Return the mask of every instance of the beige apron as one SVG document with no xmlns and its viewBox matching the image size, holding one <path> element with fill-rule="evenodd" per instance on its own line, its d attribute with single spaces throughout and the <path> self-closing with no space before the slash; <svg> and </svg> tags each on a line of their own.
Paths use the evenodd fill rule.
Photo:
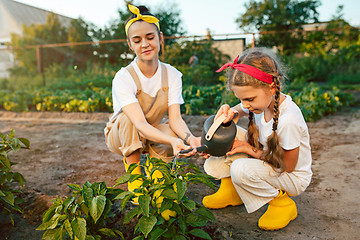
<svg viewBox="0 0 360 240">
<path fill-rule="evenodd" d="M 160 158 L 167 162 L 171 161 L 173 155 L 171 146 L 152 142 L 145 139 L 138 131 L 127 116 L 121 110 L 119 113 L 115 113 L 112 115 L 104 130 L 106 143 L 110 151 L 124 156 L 128 156 L 138 149 L 143 153 L 149 152 L 152 157 Z M 168 111 L 168 79 L 166 66 L 161 63 L 161 75 L 162 87 L 158 91 L 155 97 L 153 97 L 142 91 L 142 87 L 139 78 L 134 69 L 131 65 L 127 66 L 126 68 L 132 77 L 137 87 L 137 97 L 138 101 L 148 123 L 167 134 L 176 137 L 176 135 L 170 128 L 168 124 L 162 123 L 165 115 Z"/>
</svg>

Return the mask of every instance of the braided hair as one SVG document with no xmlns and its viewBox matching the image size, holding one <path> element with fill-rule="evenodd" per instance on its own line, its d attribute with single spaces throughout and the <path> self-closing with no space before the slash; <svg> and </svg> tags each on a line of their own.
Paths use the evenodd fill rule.
<svg viewBox="0 0 360 240">
<path fill-rule="evenodd" d="M 284 153 L 279 143 L 279 137 L 276 131 L 277 129 L 279 117 L 279 109 L 281 90 L 281 82 L 285 77 L 282 67 L 274 54 L 268 50 L 263 48 L 254 48 L 248 50 L 239 58 L 238 63 L 250 65 L 259 69 L 273 76 L 274 83 L 276 88 L 273 118 L 272 134 L 268 138 L 266 143 L 268 148 L 265 150 L 260 158 L 269 163 L 272 167 L 280 172 L 284 172 L 286 168 L 283 158 Z M 257 88 L 270 88 L 269 84 L 263 82 L 236 69 L 231 69 L 228 84 L 238 86 L 251 86 Z M 260 143 L 259 132 L 254 121 L 254 114 L 249 111 L 249 120 L 247 136 L 249 144 L 257 149 L 264 149 L 263 145 Z"/>
</svg>

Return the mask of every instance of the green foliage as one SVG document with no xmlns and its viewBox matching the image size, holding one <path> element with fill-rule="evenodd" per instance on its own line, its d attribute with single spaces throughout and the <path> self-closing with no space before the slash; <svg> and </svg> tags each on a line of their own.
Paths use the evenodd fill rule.
<svg viewBox="0 0 360 240">
<path fill-rule="evenodd" d="M 35 230 L 45 230 L 42 239 L 72 239 L 87 240 L 92 239 L 96 240 L 108 237 L 120 239 L 124 239 L 122 234 L 119 230 L 108 228 L 107 223 L 110 223 L 110 209 L 115 197 L 124 191 L 120 189 L 110 188 L 106 186 L 105 182 L 98 182 L 91 184 L 87 182 L 81 187 L 75 184 L 68 184 L 69 188 L 72 189 L 72 195 L 63 200 L 59 197 L 53 201 L 53 205 L 43 214 L 42 224 Z"/>
<path fill-rule="evenodd" d="M 308 82 L 312 81 L 321 82 L 327 82 L 327 84 L 338 86 L 338 85 L 347 83 L 352 84 L 360 83 L 360 70 L 358 67 L 360 63 L 360 44 L 355 43 L 350 45 L 342 47 L 333 52 L 329 53 L 325 51 L 318 51 L 312 55 L 304 56 L 298 56 L 294 55 L 285 57 L 284 60 L 290 66 L 289 77 L 293 82 L 292 84 L 296 86 L 303 86 Z"/>
<path fill-rule="evenodd" d="M 7 89 L 0 90 L 0 109 L 4 109 L 10 111 L 54 111 L 77 112 L 108 112 L 112 111 L 112 105 L 111 84 L 113 75 L 115 75 L 115 71 L 107 65 L 103 67 L 94 66 L 83 71 L 76 70 L 70 67 L 64 68 L 59 65 L 53 65 L 46 70 L 45 76 L 48 83 L 46 87 L 42 87 L 41 80 L 37 81 L 30 80 L 21 76 L 17 78 L 11 78 L 12 85 L 9 84 Z"/>
<path fill-rule="evenodd" d="M 225 87 L 223 84 L 216 84 L 218 85 L 213 85 L 201 87 L 196 86 L 192 85 L 185 87 L 183 91 L 183 95 L 185 103 L 182 107 L 182 111 L 189 115 L 210 115 L 215 114 L 217 110 L 222 102 L 222 97 Z"/>
<path fill-rule="evenodd" d="M 326 91 L 322 89 L 317 85 L 312 83 L 302 89 L 302 91 L 296 92 L 292 92 L 291 95 L 295 103 L 299 106 L 306 121 L 314 121 L 319 119 L 324 115 L 333 113 L 342 108 L 350 105 L 354 102 L 354 98 L 351 94 L 343 92 L 336 87 L 331 90 Z"/>
<path fill-rule="evenodd" d="M 192 239 L 191 235 L 205 239 L 212 239 L 201 227 L 205 226 L 209 220 L 215 221 L 214 215 L 209 210 L 190 199 L 185 194 L 189 184 L 196 184 L 201 183 L 213 188 L 215 184 L 211 181 L 212 177 L 203 173 L 193 164 L 189 164 L 179 160 L 175 165 L 168 164 L 158 159 L 152 158 L 150 161 L 149 157 L 147 163 L 143 165 L 146 172 L 149 172 L 149 176 L 145 176 L 131 173 L 137 166 L 137 164 L 131 164 L 126 174 L 121 177 L 117 180 L 117 184 L 122 184 L 133 181 L 137 179 L 142 179 L 144 183 L 137 189 L 134 190 L 135 194 L 131 192 L 123 192 L 114 198 L 122 200 L 122 209 L 124 209 L 126 203 L 138 196 L 139 206 L 133 208 L 125 217 L 124 225 L 134 219 L 138 222 L 134 231 L 135 239 L 149 239 L 153 240 L 160 239 Z M 164 177 L 158 179 L 153 177 L 154 171 L 160 171 Z"/>
<path fill-rule="evenodd" d="M 25 181 L 24 177 L 18 172 L 13 172 L 11 167 L 17 163 L 10 161 L 8 153 L 12 151 L 15 153 L 21 149 L 28 149 L 30 145 L 29 139 L 23 138 L 15 138 L 15 131 L 11 130 L 10 134 L 5 135 L 0 132 L 0 209 L 1 213 L 9 216 L 12 223 L 14 225 L 13 214 L 15 212 L 22 213 L 22 209 L 19 205 L 25 200 L 18 195 L 23 192 L 15 186 L 15 182 L 23 188 Z"/>
</svg>

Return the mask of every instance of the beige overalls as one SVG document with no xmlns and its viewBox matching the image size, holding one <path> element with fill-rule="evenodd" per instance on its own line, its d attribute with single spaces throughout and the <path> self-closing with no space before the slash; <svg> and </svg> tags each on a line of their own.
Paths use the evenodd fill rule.
<svg viewBox="0 0 360 240">
<path fill-rule="evenodd" d="M 124 156 L 128 156 L 139 149 L 143 153 L 149 153 L 151 157 L 160 158 L 169 163 L 173 157 L 172 146 L 153 142 L 146 139 L 142 135 L 135 127 L 127 116 L 121 110 L 119 113 L 115 113 L 112 115 L 104 130 L 106 143 L 110 151 Z M 161 63 L 161 76 L 162 86 L 157 93 L 155 97 L 153 97 L 142 91 L 142 87 L 139 78 L 134 69 L 131 65 L 127 66 L 126 68 L 132 77 L 137 87 L 137 98 L 146 118 L 147 122 L 156 128 L 165 133 L 172 136 L 177 137 L 175 133 L 170 129 L 169 125 L 163 122 L 164 117 L 168 110 L 168 79 L 166 66 Z"/>
</svg>

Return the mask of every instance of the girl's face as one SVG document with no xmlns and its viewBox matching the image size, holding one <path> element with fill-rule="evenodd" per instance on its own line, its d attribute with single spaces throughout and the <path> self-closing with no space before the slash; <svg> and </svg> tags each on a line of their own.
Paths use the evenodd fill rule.
<svg viewBox="0 0 360 240">
<path fill-rule="evenodd" d="M 129 27 L 128 32 L 128 39 L 127 41 L 129 46 L 134 52 L 140 61 L 147 61 L 158 60 L 158 56 L 160 49 L 160 45 L 163 40 L 163 36 L 161 32 L 160 36 L 159 36 L 157 28 L 154 24 L 148 23 L 144 21 L 136 21 Z"/>
<path fill-rule="evenodd" d="M 274 101 L 273 95 L 275 94 L 275 89 L 273 85 L 273 84 L 268 87 L 270 88 L 264 87 L 256 88 L 252 86 L 238 86 L 232 85 L 231 88 L 235 95 L 242 103 L 244 108 L 256 114 L 259 114 L 269 109 L 272 105 Z"/>
</svg>

